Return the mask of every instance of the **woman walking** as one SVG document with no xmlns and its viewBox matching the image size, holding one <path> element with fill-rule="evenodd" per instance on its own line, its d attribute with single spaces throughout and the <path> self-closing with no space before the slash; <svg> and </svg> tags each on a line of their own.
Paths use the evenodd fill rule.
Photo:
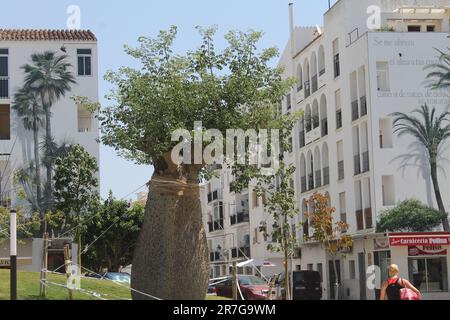
<svg viewBox="0 0 450 320">
<path fill-rule="evenodd" d="M 396 264 L 389 265 L 389 278 L 383 285 L 381 289 L 381 293 L 380 300 L 402 300 L 401 295 L 401 290 L 406 288 L 411 290 L 416 293 L 420 300 L 422 297 L 420 291 L 411 284 L 408 280 L 399 278 L 399 268 Z"/>
</svg>

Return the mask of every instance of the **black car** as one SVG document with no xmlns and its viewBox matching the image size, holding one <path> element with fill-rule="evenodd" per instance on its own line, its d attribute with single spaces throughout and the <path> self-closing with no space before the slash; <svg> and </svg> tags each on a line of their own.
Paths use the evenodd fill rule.
<svg viewBox="0 0 450 320">
<path fill-rule="evenodd" d="M 320 273 L 317 271 L 292 271 L 292 282 L 293 300 L 322 300 L 322 282 Z M 284 273 L 281 273 L 278 277 L 276 283 L 277 285 L 282 286 L 284 283 Z M 281 288 L 281 299 L 285 299 L 285 292 L 284 288 Z"/>
</svg>

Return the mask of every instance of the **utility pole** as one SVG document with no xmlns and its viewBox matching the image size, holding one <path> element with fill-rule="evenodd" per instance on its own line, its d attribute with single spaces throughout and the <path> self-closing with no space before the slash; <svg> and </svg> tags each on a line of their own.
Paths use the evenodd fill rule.
<svg viewBox="0 0 450 320">
<path fill-rule="evenodd" d="M 238 284 L 237 275 L 237 263 L 236 259 L 233 259 L 232 266 L 232 300 L 238 300 L 238 287 L 236 287 L 240 284 Z"/>
<path fill-rule="evenodd" d="M 10 210 L 10 300 L 17 300 L 17 219 L 15 210 Z"/>
<path fill-rule="evenodd" d="M 43 298 L 47 297 L 46 296 L 47 275 L 48 259 L 48 251 L 49 239 L 49 235 L 48 233 L 44 233 L 43 246 L 43 256 L 41 273 L 40 280 L 41 278 L 40 287 L 40 296 Z"/>
</svg>

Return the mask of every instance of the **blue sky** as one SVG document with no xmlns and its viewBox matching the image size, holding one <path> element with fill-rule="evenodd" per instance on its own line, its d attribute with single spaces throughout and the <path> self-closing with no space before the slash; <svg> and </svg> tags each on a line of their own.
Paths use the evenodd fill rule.
<svg viewBox="0 0 450 320">
<path fill-rule="evenodd" d="M 254 29 L 266 33 L 260 45 L 266 47 L 276 46 L 282 51 L 289 36 L 288 6 L 289 0 L 193 0 L 189 1 L 183 0 L 160 1 L 146 0 L 113 1 L 99 0 L 69 0 L 42 0 L 38 1 L 22 0 L 3 2 L 0 14 L 0 28 L 29 28 L 64 29 L 69 15 L 65 12 L 70 5 L 78 5 L 81 10 L 81 28 L 90 29 L 95 33 L 99 41 L 99 87 L 102 106 L 106 103 L 104 97 L 110 87 L 102 78 L 108 69 L 116 69 L 123 65 L 135 66 L 134 62 L 123 51 L 123 44 L 134 45 L 139 36 L 154 36 L 162 29 L 166 29 L 171 25 L 178 25 L 179 34 L 175 50 L 182 52 L 195 47 L 199 39 L 195 26 L 208 26 L 217 25 L 219 29 L 217 40 L 219 46 L 225 45 L 222 35 L 229 29 L 243 30 Z M 113 150 L 102 145 L 100 167 L 102 196 L 106 196 L 110 189 L 118 199 L 127 196 L 127 200 L 135 196 L 129 194 L 150 180 L 153 168 L 145 166 L 138 166 L 117 156 Z M 322 25 L 323 14 L 328 8 L 328 0 L 295 0 L 295 25 Z"/>
</svg>

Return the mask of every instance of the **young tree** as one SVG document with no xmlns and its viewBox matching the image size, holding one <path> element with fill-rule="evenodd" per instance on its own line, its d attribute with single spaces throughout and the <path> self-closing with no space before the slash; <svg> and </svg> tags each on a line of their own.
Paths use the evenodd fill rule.
<svg viewBox="0 0 450 320">
<path fill-rule="evenodd" d="M 50 150 L 53 143 L 53 139 L 51 127 L 51 109 L 55 102 L 65 95 L 67 92 L 71 91 L 71 85 L 76 83 L 74 75 L 70 70 L 72 66 L 68 61 L 68 55 L 57 55 L 55 52 L 47 51 L 45 52 L 32 54 L 31 58 L 32 64 L 27 64 L 22 67 L 25 73 L 25 86 L 34 90 L 39 94 L 42 107 L 45 113 L 45 120 L 46 133 L 44 146 L 46 150 Z M 53 161 L 46 162 L 47 171 L 46 196 L 49 200 L 47 201 L 51 206 L 45 209 L 52 209 L 52 196 L 53 198 L 52 183 Z"/>
<path fill-rule="evenodd" d="M 430 207 L 427 207 L 418 200 L 414 199 L 410 199 L 402 202 L 392 209 L 388 209 L 382 212 L 381 213 L 377 226 L 377 232 L 420 232 L 429 231 L 441 224 L 443 219 L 447 218 L 447 214 Z"/>
<path fill-rule="evenodd" d="M 281 78 L 282 70 L 271 68 L 268 63 L 277 56 L 277 49 L 258 50 L 257 45 L 262 35 L 258 32 L 229 32 L 225 37 L 229 45 L 219 53 L 215 48 L 214 40 L 215 28 L 200 30 L 202 42 L 199 48 L 184 55 L 175 54 L 172 48 L 177 32 L 176 26 L 167 31 L 161 31 L 158 37 L 153 40 L 142 36 L 139 40 L 140 46 L 136 49 L 127 48 L 127 53 L 139 61 L 143 69 L 122 68 L 117 72 L 109 72 L 106 78 L 115 86 L 110 98 L 116 104 L 104 109 L 100 116 L 102 127 L 102 140 L 104 144 L 114 147 L 121 155 L 138 163 L 154 165 L 155 169 L 150 188 L 144 223 L 134 255 L 132 282 L 134 288 L 163 299 L 203 299 L 207 289 L 209 263 L 206 236 L 203 225 L 199 195 L 199 176 L 206 164 L 198 162 L 175 164 L 171 157 L 171 151 L 179 142 L 172 141 L 172 133 L 179 129 L 187 129 L 192 135 L 185 140 L 193 140 L 195 122 L 201 121 L 204 129 L 216 129 L 224 135 L 227 129 L 257 129 L 254 119 L 265 115 L 284 95 L 289 84 Z M 141 294 L 133 293 L 134 299 L 146 299 Z"/>
<path fill-rule="evenodd" d="M 65 213 L 67 222 L 71 227 L 75 227 L 75 237 L 78 243 L 78 264 L 81 269 L 81 255 L 82 235 L 85 228 L 84 219 L 91 214 L 90 210 L 98 198 L 98 180 L 96 176 L 98 168 L 96 159 L 93 157 L 79 145 L 75 145 L 71 151 L 64 157 L 56 159 L 56 165 L 54 179 L 55 188 L 54 195 L 56 202 L 56 208 Z"/>
<path fill-rule="evenodd" d="M 90 219 L 87 223 L 86 234 L 84 241 L 93 245 L 85 253 L 84 261 L 89 269 L 101 271 L 105 267 L 110 271 L 119 271 L 120 266 L 126 266 L 132 263 L 132 257 L 139 233 L 141 229 L 144 216 L 144 206 L 140 204 L 129 205 L 128 201 L 116 200 L 110 191 L 109 197 L 100 206 L 94 218 Z M 105 229 L 109 231 L 104 233 Z"/>
<path fill-rule="evenodd" d="M 398 112 L 391 114 L 394 118 L 394 132 L 400 136 L 408 135 L 412 136 L 416 139 L 424 146 L 427 151 L 432 181 L 435 195 L 439 210 L 446 216 L 442 218 L 442 224 L 445 231 L 450 230 L 447 214 L 440 190 L 438 175 L 438 161 L 441 148 L 446 140 L 450 138 L 450 111 L 444 112 L 437 116 L 434 106 L 431 110 L 426 104 L 410 113 L 407 114 Z"/>
<path fill-rule="evenodd" d="M 333 262 L 333 266 L 334 276 L 336 280 L 335 287 L 335 299 L 338 300 L 339 296 L 339 278 L 337 272 L 337 255 L 353 247 L 353 241 L 351 237 L 345 233 L 348 228 L 347 224 L 341 221 L 334 222 L 333 215 L 336 209 L 329 206 L 330 198 L 328 194 L 324 195 L 316 193 L 307 201 L 310 210 L 306 215 L 309 220 L 309 224 L 313 231 L 312 236 L 305 236 L 305 241 L 310 241 L 312 240 L 321 243 Z"/>
</svg>

